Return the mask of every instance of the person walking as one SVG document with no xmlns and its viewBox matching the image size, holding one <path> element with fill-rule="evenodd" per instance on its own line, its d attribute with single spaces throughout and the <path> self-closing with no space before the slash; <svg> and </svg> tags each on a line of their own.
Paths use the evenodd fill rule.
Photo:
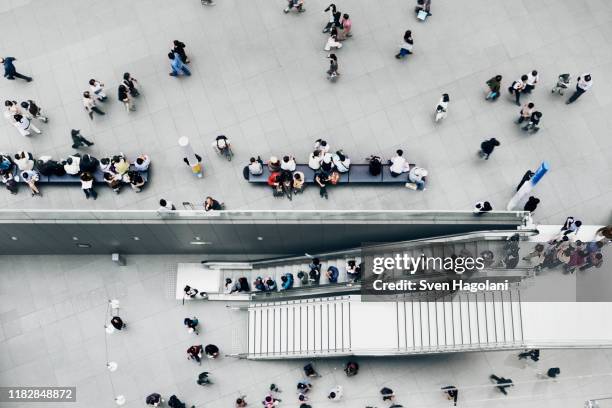
<svg viewBox="0 0 612 408">
<path fill-rule="evenodd" d="M 337 402 L 341 400 L 343 396 L 343 388 L 339 385 L 338 385 L 333 388 L 330 391 L 327 397 L 330 401 L 332 401 Z"/>
<path fill-rule="evenodd" d="M 534 111 L 531 115 L 529 119 L 529 122 L 523 127 L 521 129 L 526 132 L 530 131 L 533 133 L 535 133 L 539 131 L 539 124 L 543 115 L 542 113 L 538 111 Z"/>
<path fill-rule="evenodd" d="M 359 370 L 359 365 L 358 363 L 353 361 L 348 361 L 345 366 L 344 371 L 347 377 L 351 377 L 357 375 Z"/>
<path fill-rule="evenodd" d="M 319 186 L 319 191 L 321 199 L 322 198 L 328 199 L 327 184 L 330 183 L 330 179 L 328 174 L 325 172 L 320 170 L 315 173 L 315 177 L 314 179 L 315 183 Z"/>
<path fill-rule="evenodd" d="M 343 14 L 341 20 L 340 19 L 341 28 L 338 39 L 341 41 L 343 41 L 350 37 L 352 37 L 351 28 L 352 30 L 352 21 L 350 18 L 349 14 L 344 13 L 346 14 Z"/>
<path fill-rule="evenodd" d="M 27 80 L 25 81 L 30 82 L 34 79 L 33 78 L 22 74 L 17 71 L 14 63 L 17 59 L 13 57 L 3 57 L 5 58 L 0 58 L 0 62 L 4 65 L 4 77 L 9 80 L 13 80 L 16 78 Z"/>
<path fill-rule="evenodd" d="M 591 73 L 585 73 L 577 79 L 576 91 L 574 93 L 566 102 L 566 104 L 570 104 L 574 102 L 581 96 L 591 88 L 593 83 Z"/>
<path fill-rule="evenodd" d="M 522 75 L 520 79 L 521 80 L 514 81 L 510 87 L 508 89 L 509 92 L 515 96 L 515 102 L 517 106 L 521 106 L 520 103 L 520 99 L 521 95 L 525 88 L 528 77 L 527 75 Z"/>
<path fill-rule="evenodd" d="M 337 12 L 336 5 L 332 3 L 323 11 L 325 12 L 329 12 L 329 20 L 322 32 L 325 33 L 329 32 L 334 25 L 335 19 L 335 15 Z"/>
<path fill-rule="evenodd" d="M 524 211 L 528 211 L 532 214 L 536 209 L 540 201 L 539 199 L 533 196 L 530 196 L 524 207 Z"/>
<path fill-rule="evenodd" d="M 507 388 L 508 388 L 514 385 L 511 379 L 507 379 L 503 377 L 499 377 L 493 374 L 489 378 L 494 381 L 498 384 L 497 388 L 505 395 L 507 395 L 506 387 Z"/>
<path fill-rule="evenodd" d="M 94 145 L 94 143 L 88 140 L 80 134 L 80 130 L 76 129 L 72 129 L 71 132 L 72 143 L 72 147 L 73 149 L 77 149 L 80 147 L 85 146 L 89 147 Z"/>
<path fill-rule="evenodd" d="M 21 102 L 21 106 L 25 111 L 26 115 L 30 120 L 35 118 L 45 123 L 49 122 L 48 121 L 48 117 L 42 115 L 41 108 L 32 100 L 29 100 Z"/>
<path fill-rule="evenodd" d="M 127 327 L 126 323 L 118 316 L 114 316 L 110 321 L 111 325 L 117 330 L 121 330 Z"/>
<path fill-rule="evenodd" d="M 202 386 L 211 384 L 212 383 L 209 378 L 209 372 L 203 372 L 198 375 L 198 378 L 196 382 L 198 385 L 202 385 Z"/>
<path fill-rule="evenodd" d="M 326 57 L 329 59 L 329 64 L 330 62 L 329 68 L 327 71 L 327 79 L 333 82 L 337 77 L 339 75 L 338 68 L 338 64 L 337 57 L 333 52 Z"/>
<path fill-rule="evenodd" d="M 405 33 L 403 38 L 404 42 L 400 47 L 400 49 L 399 53 L 395 55 L 395 59 L 400 59 L 406 56 L 413 53 L 413 42 L 411 30 L 407 30 Z"/>
<path fill-rule="evenodd" d="M 331 29 L 329 38 L 328 39 L 324 48 L 325 51 L 329 51 L 333 48 L 339 49 L 342 48 L 342 43 L 339 42 L 338 37 L 338 32 L 336 27 L 335 27 Z"/>
<path fill-rule="evenodd" d="M 489 91 L 485 99 L 488 100 L 498 100 L 496 99 L 500 96 L 500 92 L 502 77 L 502 75 L 496 75 L 496 76 L 488 80 L 486 83 L 489 88 Z"/>
<path fill-rule="evenodd" d="M 176 77 L 181 73 L 186 76 L 190 76 L 192 74 L 189 70 L 184 64 L 179 54 L 175 52 L 168 53 L 168 58 L 172 61 L 171 66 L 172 72 L 168 75 Z"/>
<path fill-rule="evenodd" d="M 99 115 L 105 115 L 105 112 L 101 110 L 96 106 L 96 102 L 95 98 L 91 95 L 89 91 L 85 91 L 83 94 L 83 98 L 82 101 L 85 109 L 89 116 L 92 121 L 93 119 L 93 114 L 94 112 Z"/>
<path fill-rule="evenodd" d="M 438 103 L 436 107 L 435 116 L 435 122 L 438 122 L 443 119 L 446 118 L 448 109 L 449 99 L 449 95 L 446 93 L 444 93 Z"/>
<path fill-rule="evenodd" d="M 125 72 L 123 76 L 123 80 L 122 84 L 128 88 L 130 95 L 134 97 L 139 97 L 140 93 L 137 88 L 138 82 L 129 72 Z"/>
<path fill-rule="evenodd" d="M 90 87 L 90 92 L 94 98 L 101 102 L 105 102 L 107 98 L 107 96 L 105 93 L 104 89 L 104 85 L 102 82 L 95 79 L 90 79 L 89 83 Z"/>
<path fill-rule="evenodd" d="M 208 359 L 215 359 L 219 357 L 219 353 L 220 353 L 219 349 L 216 345 L 212 344 L 209 344 L 205 346 L 204 351 Z"/>
<path fill-rule="evenodd" d="M 527 79 L 525 85 L 524 92 L 529 93 L 534 89 L 539 80 L 539 75 L 537 70 L 534 70 L 527 74 Z"/>
<path fill-rule="evenodd" d="M 523 105 L 523 106 L 519 112 L 519 117 L 516 123 L 519 124 L 526 120 L 529 120 L 531 116 L 535 109 L 535 104 L 532 102 L 528 102 L 527 104 Z"/>
<path fill-rule="evenodd" d="M 189 318 L 188 317 L 184 319 L 184 324 L 187 328 L 189 333 L 194 333 L 197 335 L 199 335 L 198 329 L 199 321 L 197 317 Z M 166 200 L 161 199 L 164 201 Z"/>
<path fill-rule="evenodd" d="M 42 131 L 32 124 L 31 120 L 24 116 L 20 114 L 13 115 L 13 121 L 14 125 L 19 131 L 22 135 L 27 136 L 31 135 L 30 130 L 38 134 L 42 134 Z"/>
<path fill-rule="evenodd" d="M 133 105 L 130 97 L 128 88 L 125 85 L 121 84 L 118 88 L 118 100 L 123 103 L 128 113 L 136 110 L 134 105 Z"/>
<path fill-rule="evenodd" d="M 518 357 L 519 360 L 530 358 L 534 363 L 535 362 L 539 361 L 540 354 L 540 350 L 538 349 L 529 349 L 519 354 Z"/>
<path fill-rule="evenodd" d="M 187 353 L 188 355 L 187 359 L 190 360 L 192 359 L 196 361 L 200 365 L 201 365 L 201 361 L 203 350 L 203 349 L 202 345 L 193 345 L 187 349 Z"/>
<path fill-rule="evenodd" d="M 288 2 L 287 7 L 283 10 L 285 14 L 290 13 L 288 12 L 295 8 L 298 12 L 302 12 L 306 11 L 304 7 L 303 9 L 304 0 L 288 0 Z"/>
<path fill-rule="evenodd" d="M 491 139 L 483 141 L 481 144 L 479 154 L 480 157 L 486 160 L 488 160 L 490 156 L 495 148 L 495 147 L 500 146 L 500 142 L 496 139 L 495 138 L 491 138 Z"/>
<path fill-rule="evenodd" d="M 190 61 L 185 51 L 186 45 L 182 42 L 178 40 L 174 40 L 173 43 L 173 47 L 172 52 L 174 53 L 178 53 L 180 57 L 182 62 L 189 65 Z"/>
</svg>

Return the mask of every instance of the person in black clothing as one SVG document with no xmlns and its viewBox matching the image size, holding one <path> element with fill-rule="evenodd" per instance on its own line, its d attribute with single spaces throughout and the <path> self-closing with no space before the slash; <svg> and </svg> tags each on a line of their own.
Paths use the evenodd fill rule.
<svg viewBox="0 0 612 408">
<path fill-rule="evenodd" d="M 4 67 L 4 77 L 10 80 L 14 80 L 16 76 L 16 78 L 24 79 L 28 82 L 32 81 L 31 77 L 21 74 L 17 71 L 13 63 L 17 59 L 13 57 L 6 57 L 4 58 L 0 58 L 0 63 L 2 63 Z"/>
<path fill-rule="evenodd" d="M 186 64 L 190 63 L 190 61 L 186 54 L 185 49 L 186 45 L 182 42 L 178 40 L 174 40 L 173 42 L 173 46 L 174 46 L 172 50 L 173 52 L 178 54 L 181 59 L 182 62 Z"/>
<path fill-rule="evenodd" d="M 40 107 L 32 100 L 29 100 L 21 102 L 21 107 L 27 111 L 32 117 L 32 118 L 36 118 L 40 120 L 45 123 L 49 122 L 48 121 L 48 117 L 42 115 L 42 112 Z"/>
<path fill-rule="evenodd" d="M 329 59 L 330 64 L 329 68 L 327 72 L 328 78 L 330 80 L 339 75 L 338 68 L 337 56 L 335 54 L 331 53 L 332 54 L 329 54 L 327 58 Z"/>
<path fill-rule="evenodd" d="M 442 387 L 442 390 L 446 393 L 449 400 L 453 400 L 454 406 L 458 405 L 457 404 L 458 394 L 458 389 L 454 386 L 450 385 L 452 386 L 448 386 Z"/>
<path fill-rule="evenodd" d="M 168 406 L 171 408 L 186 408 L 186 404 L 184 403 L 175 396 L 177 395 L 173 395 L 169 398 L 168 402 Z M 195 406 L 193 404 L 191 408 L 195 408 Z"/>
<path fill-rule="evenodd" d="M 205 353 L 208 358 L 213 359 L 217 358 L 219 355 L 219 349 L 216 345 L 212 344 L 207 344 L 204 349 Z"/>
<path fill-rule="evenodd" d="M 412 54 L 413 45 L 413 41 L 411 33 L 411 30 L 407 30 L 405 33 L 403 38 L 404 42 L 400 48 L 400 49 L 399 53 L 395 55 L 395 59 L 400 59 L 409 54 Z"/>
<path fill-rule="evenodd" d="M 538 377 L 545 379 L 553 378 L 551 379 L 553 379 L 557 377 L 560 373 L 560 369 L 557 367 L 552 367 L 554 368 L 549 368 L 545 374 L 541 373 L 538 373 Z"/>
<path fill-rule="evenodd" d="M 496 146 L 500 146 L 500 142 L 496 139 L 492 138 L 490 139 L 482 142 L 480 148 L 479 154 L 481 158 L 488 160 L 489 158 Z"/>
<path fill-rule="evenodd" d="M 498 384 L 497 388 L 505 395 L 507 395 L 506 387 L 507 388 L 513 386 L 513 383 L 511 379 L 507 379 L 503 377 L 499 377 L 493 374 L 489 378 L 493 380 Z"/>
<path fill-rule="evenodd" d="M 348 378 L 349 377 L 354 376 L 358 374 L 359 368 L 359 366 L 357 362 L 349 361 L 346 365 L 344 370 Z"/>
<path fill-rule="evenodd" d="M 524 183 L 530 180 L 535 174 L 535 173 L 530 170 L 527 170 L 516 188 L 516 192 L 517 191 L 522 187 Z"/>
<path fill-rule="evenodd" d="M 80 130 L 76 129 L 72 129 L 71 132 L 71 137 L 73 142 L 72 147 L 72 148 L 77 149 L 80 147 L 85 146 L 89 147 L 95 144 L 85 138 L 80 134 Z"/>
<path fill-rule="evenodd" d="M 134 78 L 132 77 L 130 73 L 126 72 L 123 76 L 123 85 L 124 85 L 128 88 L 130 95 L 134 97 L 138 97 L 140 94 L 135 85 L 139 82 Z"/>
<path fill-rule="evenodd" d="M 528 123 L 521 129 L 524 131 L 531 131 L 534 133 L 538 131 L 539 131 L 539 124 L 543 115 L 540 111 L 536 111 L 531 114 L 531 115 Z"/>
<path fill-rule="evenodd" d="M 122 330 L 123 329 L 127 326 L 119 316 L 114 316 L 111 320 L 110 322 L 113 327 L 118 330 Z"/>
<path fill-rule="evenodd" d="M 393 390 L 387 387 L 383 387 L 380 391 L 383 401 L 393 401 L 395 397 Z"/>
<path fill-rule="evenodd" d="M 197 385 L 207 385 L 212 383 L 209 378 L 208 376 L 209 372 L 203 372 L 198 375 Z"/>
<path fill-rule="evenodd" d="M 530 196 L 524 207 L 524 211 L 528 211 L 532 213 L 535 211 L 540 201 L 539 199 L 533 196 Z"/>
<path fill-rule="evenodd" d="M 310 378 L 317 377 L 321 377 L 321 375 L 316 372 L 312 363 L 307 363 L 303 368 L 304 372 L 307 377 L 312 377 Z"/>
<path fill-rule="evenodd" d="M 205 199 L 204 206 L 205 211 L 217 210 L 221 210 L 223 209 L 222 204 L 221 204 L 216 200 L 209 196 Z"/>
<path fill-rule="evenodd" d="M 540 351 L 539 349 L 531 349 L 524 352 L 523 352 L 518 355 L 519 360 L 529 358 L 533 361 L 535 362 L 539 361 Z"/>
<path fill-rule="evenodd" d="M 321 266 L 320 261 L 318 258 L 314 258 L 312 262 L 309 266 L 310 269 L 309 274 L 309 280 L 313 283 L 318 284 L 320 280 L 321 272 Z"/>
<path fill-rule="evenodd" d="M 151 393 L 153 394 L 148 395 L 145 400 L 147 405 L 156 407 L 161 403 L 163 403 L 163 399 L 162 399 L 160 394 L 156 393 Z"/>
<path fill-rule="evenodd" d="M 325 172 L 324 171 L 320 171 L 315 174 L 315 176 L 314 180 L 319 187 L 320 189 L 320 197 L 323 198 L 328 199 L 328 195 L 326 187 L 327 185 L 330 181 L 329 175 Z"/>
<path fill-rule="evenodd" d="M 330 19 L 329 21 L 324 28 L 322 32 L 325 33 L 329 32 L 331 29 L 336 23 L 336 16 L 337 12 L 336 5 L 332 3 L 323 11 L 325 12 L 329 12 L 330 14 Z M 338 22 L 339 24 L 339 19 Z"/>
</svg>

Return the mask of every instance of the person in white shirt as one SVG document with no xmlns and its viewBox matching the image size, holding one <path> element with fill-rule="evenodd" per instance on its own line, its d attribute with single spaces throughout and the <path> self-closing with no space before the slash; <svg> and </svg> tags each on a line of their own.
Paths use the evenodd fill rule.
<svg viewBox="0 0 612 408">
<path fill-rule="evenodd" d="M 315 150 L 319 150 L 325 153 L 329 152 L 330 148 L 329 144 L 325 140 L 321 139 L 317 139 L 314 146 Z"/>
<path fill-rule="evenodd" d="M 86 172 L 84 172 L 80 177 L 81 183 L 81 187 L 87 199 L 92 198 L 95 200 L 97 199 L 97 193 L 94 189 L 93 182 L 94 184 L 94 179 L 92 175 Z"/>
<path fill-rule="evenodd" d="M 21 173 L 21 178 L 26 182 L 30 189 L 32 193 L 32 196 L 42 196 L 36 185 L 36 183 L 39 179 L 39 175 L 37 171 L 33 170 L 26 170 Z"/>
<path fill-rule="evenodd" d="M 327 41 L 324 47 L 324 51 L 329 51 L 333 48 L 339 49 L 342 48 L 342 44 L 338 39 L 338 33 L 336 27 L 332 28 L 330 36 Z"/>
<path fill-rule="evenodd" d="M 520 112 L 520 116 L 516 123 L 519 124 L 526 120 L 529 120 L 532 114 L 535 110 L 535 106 L 534 103 L 530 102 L 522 106 Z"/>
<path fill-rule="evenodd" d="M 343 150 L 339 150 L 333 155 L 332 160 L 334 166 L 336 170 L 340 173 L 345 173 L 349 171 L 350 165 L 350 158 L 344 154 Z"/>
<path fill-rule="evenodd" d="M 20 171 L 28 171 L 33 169 L 35 164 L 33 159 L 33 155 L 31 153 L 23 151 L 19 151 L 14 157 L 14 161 Z"/>
<path fill-rule="evenodd" d="M 592 78 L 590 73 L 585 73 L 577 79 L 576 91 L 574 93 L 566 102 L 566 104 L 570 104 L 576 101 L 580 96 L 591 88 L 593 83 Z"/>
<path fill-rule="evenodd" d="M 31 135 L 30 130 L 38 134 L 43 133 L 37 127 L 32 124 L 31 120 L 24 116 L 17 114 L 13 116 L 14 125 L 23 136 L 27 136 Z"/>
<path fill-rule="evenodd" d="M 443 94 L 436 107 L 435 122 L 437 122 L 445 118 L 446 118 L 448 109 L 449 99 L 449 95 L 445 93 L 446 94 Z"/>
<path fill-rule="evenodd" d="M 255 176 L 263 174 L 263 162 L 259 156 L 257 158 L 253 157 L 250 158 L 250 164 L 249 162 L 248 169 L 250 174 Z"/>
<path fill-rule="evenodd" d="M 399 149 L 396 152 L 397 155 L 389 161 L 390 167 L 391 177 L 398 177 L 403 173 L 409 170 L 407 160 L 403 156 L 403 150 Z"/>
<path fill-rule="evenodd" d="M 339 385 L 338 385 L 332 389 L 329 393 L 327 398 L 331 401 L 338 402 L 343 396 L 343 388 Z"/>
<path fill-rule="evenodd" d="M 539 75 L 537 70 L 533 70 L 526 76 L 528 77 L 525 85 L 524 92 L 529 93 L 534 89 L 539 80 Z"/>
<path fill-rule="evenodd" d="M 310 155 L 308 165 L 311 169 L 316 171 L 320 168 L 323 155 L 323 152 L 320 150 L 314 150 Z"/>
<path fill-rule="evenodd" d="M 68 157 L 64 163 L 64 169 L 68 175 L 75 175 L 79 174 L 80 170 L 80 157 L 75 155 L 73 156 Z"/>
<path fill-rule="evenodd" d="M 176 207 L 172 201 L 161 198 L 159 202 L 160 206 L 157 211 L 160 212 L 167 212 L 176 211 Z"/>
<path fill-rule="evenodd" d="M 521 106 L 520 103 L 520 99 L 521 95 L 525 88 L 528 79 L 528 75 L 522 75 L 520 79 L 516 81 L 514 81 L 510 87 L 508 89 L 510 93 L 515 95 L 515 102 L 517 106 Z"/>
<path fill-rule="evenodd" d="M 103 102 L 107 99 L 107 95 L 105 93 L 104 88 L 104 84 L 99 81 L 95 79 L 90 79 L 89 83 L 91 92 L 96 99 L 102 102 Z"/>
<path fill-rule="evenodd" d="M 295 158 L 291 156 L 284 156 L 280 166 L 282 171 L 283 170 L 284 170 L 292 172 L 296 170 L 296 165 Z"/>
<path fill-rule="evenodd" d="M 95 98 L 91 95 L 89 91 L 85 91 L 83 94 L 83 98 L 82 101 L 85 109 L 89 116 L 92 121 L 93 119 L 93 114 L 94 112 L 100 115 L 105 115 L 105 113 L 96 106 Z"/>
<path fill-rule="evenodd" d="M 136 159 L 133 164 L 136 171 L 147 171 L 151 162 L 149 156 L 143 154 Z"/>
</svg>

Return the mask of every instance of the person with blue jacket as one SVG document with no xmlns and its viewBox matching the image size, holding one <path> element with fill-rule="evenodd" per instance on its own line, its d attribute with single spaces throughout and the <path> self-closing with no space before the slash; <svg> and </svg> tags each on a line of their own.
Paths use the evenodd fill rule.
<svg viewBox="0 0 612 408">
<path fill-rule="evenodd" d="M 168 75 L 177 77 L 181 72 L 185 75 L 190 77 L 191 73 L 185 65 L 181 59 L 180 55 L 176 52 L 168 52 L 168 57 L 171 61 L 171 66 L 172 72 Z"/>
<path fill-rule="evenodd" d="M 24 79 L 28 82 L 32 82 L 32 78 L 28 76 L 19 73 L 16 69 L 13 62 L 17 59 L 13 57 L 6 57 L 4 58 L 0 58 L 0 63 L 2 63 L 4 67 L 4 77 L 10 80 L 14 80 L 16 78 Z"/>
<path fill-rule="evenodd" d="M 336 283 L 338 282 L 339 272 L 338 268 L 334 266 L 329 266 L 326 273 L 326 277 L 328 278 L 330 284 L 331 283 Z"/>
<path fill-rule="evenodd" d="M 293 274 L 289 273 L 286 273 L 281 277 L 282 285 L 281 284 L 282 290 L 287 290 L 292 288 L 293 287 L 294 279 Z"/>
</svg>

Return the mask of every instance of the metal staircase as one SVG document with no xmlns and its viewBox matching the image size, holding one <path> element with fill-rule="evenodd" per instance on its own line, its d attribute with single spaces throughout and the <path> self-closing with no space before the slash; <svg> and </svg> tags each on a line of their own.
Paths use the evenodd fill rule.
<svg viewBox="0 0 612 408">
<path fill-rule="evenodd" d="M 403 355 L 484 350 L 517 349 L 524 347 L 520 290 L 516 285 L 509 290 L 474 293 L 458 293 L 433 301 L 417 296 L 407 296 L 392 302 L 361 302 L 360 296 L 348 296 L 255 303 L 248 307 L 248 350 L 244 357 L 251 359 L 274 359 L 328 357 L 350 355 Z"/>
</svg>

